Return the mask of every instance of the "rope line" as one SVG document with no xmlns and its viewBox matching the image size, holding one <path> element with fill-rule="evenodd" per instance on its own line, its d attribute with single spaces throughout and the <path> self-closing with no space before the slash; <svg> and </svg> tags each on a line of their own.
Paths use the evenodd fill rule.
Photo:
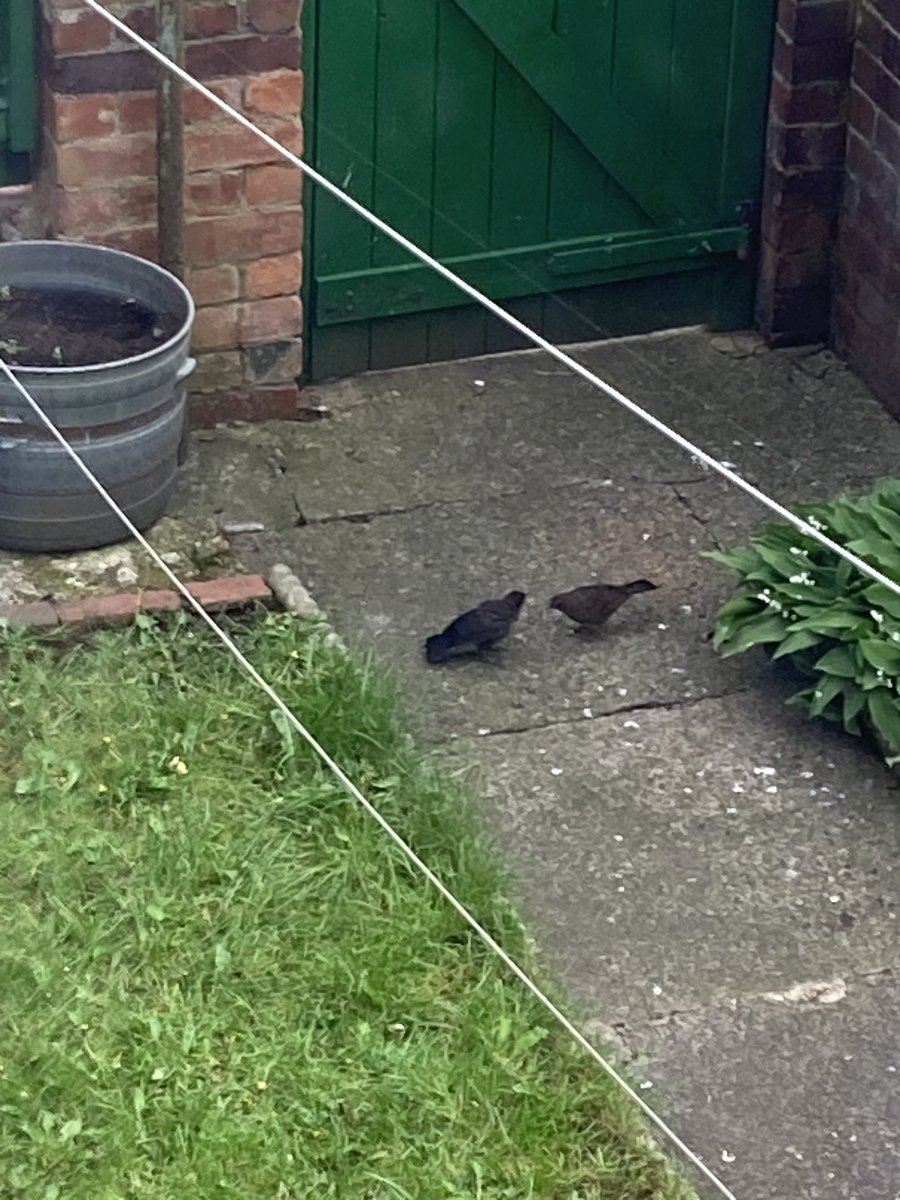
<svg viewBox="0 0 900 1200">
<path fill-rule="evenodd" d="M 166 56 L 148 41 L 106 10 L 99 0 L 81 0 L 109 23 L 123 36 L 135 43 L 161 65 L 266 144 L 345 206 L 452 284 L 540 349 L 582 378 L 699 461 L 796 529 L 847 561 L 863 574 L 900 596 L 900 584 L 843 547 L 672 428 L 513 315 L 353 198 L 304 160 L 289 150 Z"/>
</svg>

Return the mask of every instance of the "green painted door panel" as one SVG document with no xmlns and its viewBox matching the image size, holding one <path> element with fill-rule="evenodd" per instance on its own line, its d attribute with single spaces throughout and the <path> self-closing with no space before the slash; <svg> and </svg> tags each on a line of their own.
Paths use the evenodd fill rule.
<svg viewBox="0 0 900 1200">
<path fill-rule="evenodd" d="M 0 0 L 0 186 L 23 182 L 31 177 L 31 155 L 36 143 L 37 118 L 36 113 L 35 37 L 35 0 Z"/>
<path fill-rule="evenodd" d="M 525 311 L 540 331 L 562 337 L 603 336 L 697 318 L 719 326 L 750 323 L 752 299 L 751 219 L 759 197 L 775 0 L 474 0 L 307 0 L 305 39 L 309 89 L 305 116 L 311 157 L 319 169 L 490 296 Z M 328 197 L 310 191 L 307 253 L 308 373 L 314 379 L 388 365 L 480 353 L 516 340 L 516 335 L 470 305 L 465 296 Z"/>
</svg>

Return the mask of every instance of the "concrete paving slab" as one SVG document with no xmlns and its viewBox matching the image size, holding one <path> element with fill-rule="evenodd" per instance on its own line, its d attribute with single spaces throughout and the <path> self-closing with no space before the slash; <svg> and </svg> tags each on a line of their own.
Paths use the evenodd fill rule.
<svg viewBox="0 0 900 1200">
<path fill-rule="evenodd" d="M 199 435 L 176 511 L 211 505 L 280 528 L 292 524 L 299 511 L 308 521 L 399 510 L 436 502 L 491 497 L 530 488 L 631 479 L 657 481 L 705 479 L 700 466 L 613 401 L 539 351 L 370 374 L 309 390 L 309 400 L 326 408 L 331 418 L 310 424 L 281 423 Z M 894 469 L 900 450 L 900 429 L 834 356 L 798 351 L 768 352 L 753 334 L 715 338 L 700 330 L 573 348 L 576 357 L 649 410 L 784 501 L 823 498 L 852 481 L 870 481 Z M 273 467 L 287 478 L 272 478 Z"/>
<path fill-rule="evenodd" d="M 454 746 L 452 762 L 478 764 L 479 794 L 485 794 L 489 826 L 514 867 L 526 912 L 532 916 L 551 961 L 586 1008 L 611 1023 L 706 1005 L 815 978 L 879 970 L 896 962 L 900 897 L 900 792 L 893 777 L 863 745 L 778 708 L 777 697 L 752 693 L 659 711 L 637 712 L 516 735 L 469 739 Z"/>
<path fill-rule="evenodd" d="M 610 477 L 655 480 L 697 478 L 700 472 L 677 448 L 661 440 L 649 448 L 643 424 L 618 406 L 600 403 L 588 385 L 570 374 L 547 376 L 539 356 L 522 356 L 509 372 L 461 363 L 433 368 L 423 389 L 421 377 L 407 370 L 389 373 L 376 395 L 366 383 L 367 402 L 346 399 L 346 383 L 341 404 L 331 406 L 331 420 L 283 430 L 298 507 L 310 522 L 351 514 L 383 512 L 439 502 L 488 498 L 537 487 L 544 489 L 582 482 L 597 484 Z M 485 384 L 475 388 L 473 375 Z"/>
<path fill-rule="evenodd" d="M 832 1002 L 779 1002 L 761 999 L 681 1014 L 628 1031 L 647 1066 L 638 1076 L 654 1086 L 644 1094 L 678 1115 L 678 1130 L 691 1144 L 704 1146 L 706 1160 L 739 1197 L 766 1200 L 893 1200 L 900 1194 L 900 1029 L 896 1017 L 900 996 L 896 975 L 847 980 L 844 996 L 840 987 L 827 994 Z"/>
<path fill-rule="evenodd" d="M 215 519 L 221 528 L 253 522 L 271 530 L 294 527 L 298 519 L 298 513 L 286 474 L 285 458 L 280 445 L 282 439 L 277 424 L 219 429 L 195 433 L 191 439 L 189 458 L 181 473 L 169 510 L 175 518 L 190 518 L 199 513 Z"/>
<path fill-rule="evenodd" d="M 245 560 L 264 570 L 266 562 L 284 561 L 299 575 L 351 644 L 374 651 L 400 675 L 424 733 L 435 738 L 478 731 L 532 727 L 645 704 L 675 703 L 748 686 L 760 675 L 757 661 L 719 659 L 705 639 L 716 607 L 731 588 L 726 571 L 699 555 L 712 544 L 669 486 L 535 487 L 527 493 L 485 501 L 435 505 L 369 521 L 312 525 L 269 537 L 262 534 L 240 552 Z M 461 661 L 437 668 L 424 664 L 423 640 L 473 604 L 513 588 L 527 590 L 530 598 L 508 644 L 488 661 Z M 554 592 L 599 578 L 614 582 L 646 576 L 661 585 L 657 591 L 631 600 L 597 637 L 573 634 L 568 620 L 546 608 Z"/>
</svg>

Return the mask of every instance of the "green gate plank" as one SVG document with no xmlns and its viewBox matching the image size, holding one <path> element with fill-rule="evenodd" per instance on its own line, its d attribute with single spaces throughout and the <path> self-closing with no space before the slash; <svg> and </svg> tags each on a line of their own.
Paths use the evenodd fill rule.
<svg viewBox="0 0 900 1200">
<path fill-rule="evenodd" d="M 434 218 L 431 249 L 441 260 L 487 250 L 490 245 L 491 185 L 494 144 L 493 120 L 496 55 L 486 40 L 454 5 L 441 1 L 438 6 L 438 51 L 436 69 L 435 126 L 433 189 Z M 482 308 L 467 308 L 442 313 L 429 322 L 429 357 L 434 361 L 484 353 L 487 315 Z M 472 121 L 473 112 L 485 115 L 485 119 Z"/>
<path fill-rule="evenodd" d="M 732 48 L 720 159 L 721 169 L 719 208 L 724 213 L 738 205 L 756 200 L 761 193 L 764 162 L 766 120 L 777 4 L 777 0 L 733 0 Z M 756 47 L 756 53 L 746 53 L 746 47 Z"/>
<path fill-rule="evenodd" d="M 435 138 L 435 103 L 438 0 L 394 0 L 380 6 L 377 45 L 376 100 L 373 114 L 375 175 L 373 208 L 378 215 L 426 250 L 431 247 L 433 151 Z M 408 318 L 371 327 L 370 364 L 374 369 L 390 362 L 401 339 L 408 362 L 426 362 L 428 351 L 428 320 Z M 372 267 L 409 263 L 411 255 L 378 232 L 373 233 Z"/>
<path fill-rule="evenodd" d="M 316 166 L 357 200 L 371 208 L 374 195 L 374 179 L 372 114 L 376 95 L 376 53 L 379 0 L 345 0 L 340 4 L 317 5 L 316 120 Z M 321 191 L 316 196 L 313 273 L 316 280 L 322 273 L 348 270 L 371 262 L 372 231 L 367 222 Z M 335 373 L 334 365 L 341 361 L 345 375 L 368 368 L 370 333 L 367 323 L 358 322 L 346 329 L 343 337 L 331 338 L 327 347 L 312 345 L 312 369 L 316 377 L 327 377 Z M 318 306 L 318 284 L 313 289 L 312 306 Z M 318 349 L 325 357 L 315 362 Z M 347 80 L 352 80 L 352 92 L 348 91 Z"/>
<path fill-rule="evenodd" d="M 37 97 L 35 65 L 35 8 L 32 0 L 6 0 L 10 7 L 8 11 L 10 56 L 9 69 L 11 104 L 9 119 L 9 148 L 14 153 L 29 153 L 34 149 L 36 141 L 36 123 Z"/>
<path fill-rule="evenodd" d="M 31 176 L 31 153 L 36 146 L 37 118 L 35 47 L 35 13 L 34 0 L 3 0 L 0 4 L 0 185 L 26 182 Z"/>
<path fill-rule="evenodd" d="M 435 139 L 435 103 L 437 31 L 437 0 L 394 0 L 381 6 L 378 24 L 375 108 L 370 118 L 374 126 L 374 161 L 376 165 L 373 206 L 377 214 L 419 245 L 430 249 L 432 222 L 432 163 Z M 409 253 L 376 231 L 373 241 L 372 265 L 377 267 L 409 262 Z"/>
<path fill-rule="evenodd" d="M 726 219 L 733 219 L 733 210 L 722 210 L 719 189 L 722 145 L 728 89 L 728 79 L 732 55 L 732 16 L 733 0 L 719 0 L 715 5 L 699 7 L 694 0 L 677 0 L 674 15 L 671 52 L 671 72 L 674 83 L 670 99 L 667 137 L 674 156 L 684 164 L 705 204 Z"/>
<path fill-rule="evenodd" d="M 665 145 L 653 125 L 641 119 L 641 108 L 596 103 L 596 64 L 577 48 L 554 35 L 549 23 L 540 21 L 546 13 L 546 0 L 453 0 L 474 22 L 551 109 L 653 219 L 662 224 L 701 219 L 705 214 L 690 184 L 670 158 Z M 644 79 L 648 88 L 653 80 Z"/>
</svg>

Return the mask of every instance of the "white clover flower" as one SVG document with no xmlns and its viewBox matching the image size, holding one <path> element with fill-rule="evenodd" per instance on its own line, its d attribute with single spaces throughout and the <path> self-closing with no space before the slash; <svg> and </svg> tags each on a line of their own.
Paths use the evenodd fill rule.
<svg viewBox="0 0 900 1200">
<path fill-rule="evenodd" d="M 827 526 L 817 518 L 814 516 L 808 516 L 806 519 L 807 524 L 814 529 L 820 532 L 824 532 L 827 530 Z"/>
<path fill-rule="evenodd" d="M 808 558 L 809 556 L 809 551 L 801 547 L 796 546 L 792 546 L 790 549 L 790 553 L 803 557 Z"/>
<path fill-rule="evenodd" d="M 789 582 L 792 584 L 798 584 L 810 586 L 813 586 L 813 581 L 808 572 L 804 571 L 789 578 Z"/>
<path fill-rule="evenodd" d="M 874 609 L 869 612 L 869 616 L 879 625 L 884 621 L 884 614 Z"/>
</svg>

